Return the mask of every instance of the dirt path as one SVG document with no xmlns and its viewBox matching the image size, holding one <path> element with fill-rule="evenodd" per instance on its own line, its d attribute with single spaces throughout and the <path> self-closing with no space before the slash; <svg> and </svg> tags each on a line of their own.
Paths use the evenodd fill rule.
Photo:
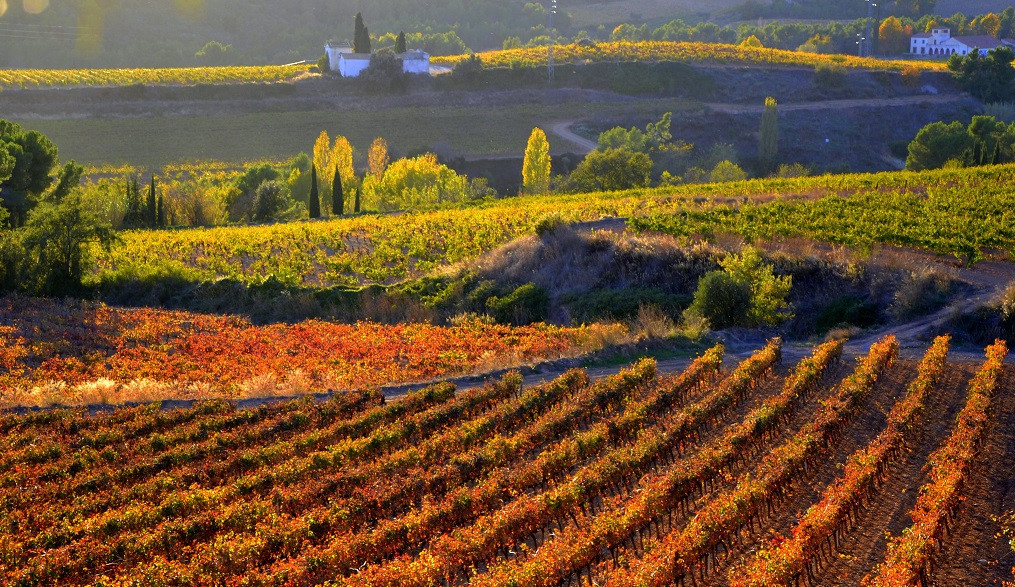
<svg viewBox="0 0 1015 587">
<path fill-rule="evenodd" d="M 586 154 L 594 151 L 597 147 L 597 143 L 590 140 L 575 133 L 570 130 L 570 126 L 576 121 L 561 121 L 553 124 L 550 129 L 552 133 L 574 145 L 579 153 Z"/>
<path fill-rule="evenodd" d="M 924 95 L 884 98 L 850 99 L 789 103 L 781 103 L 778 107 L 781 112 L 835 110 L 872 107 L 890 107 L 929 104 L 942 104 L 962 101 L 969 98 L 963 94 L 948 94 L 944 95 Z M 597 148 L 597 143 L 573 132 L 571 128 L 578 120 L 565 120 L 553 124 L 550 130 L 554 135 L 567 141 L 579 149 L 578 153 L 589 153 Z M 702 106 L 708 111 L 733 115 L 746 114 L 761 114 L 764 105 L 724 103 L 703 103 Z M 898 160 L 894 159 L 888 161 L 894 166 L 898 166 Z"/>
<path fill-rule="evenodd" d="M 906 106 L 924 104 L 941 104 L 961 101 L 967 98 L 964 94 L 948 94 L 944 95 L 923 95 L 886 98 L 878 98 L 831 100 L 813 102 L 781 103 L 777 106 L 780 112 L 827 110 L 838 110 L 854 108 Z M 721 103 L 705 103 L 704 107 L 714 112 L 730 114 L 759 114 L 763 111 L 764 105 L 725 104 Z"/>
</svg>

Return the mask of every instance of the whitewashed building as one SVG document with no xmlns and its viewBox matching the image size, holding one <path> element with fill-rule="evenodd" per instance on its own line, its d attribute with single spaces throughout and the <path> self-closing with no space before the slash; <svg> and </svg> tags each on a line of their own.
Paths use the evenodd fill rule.
<svg viewBox="0 0 1015 587">
<path fill-rule="evenodd" d="M 325 47 L 329 62 L 330 70 L 337 72 L 343 77 L 358 77 L 370 64 L 372 54 L 360 53 L 355 53 L 352 46 L 348 43 L 333 44 L 329 43 Z M 430 55 L 419 49 L 395 55 L 402 63 L 403 73 L 430 75 Z"/>
<path fill-rule="evenodd" d="M 989 51 L 1001 46 L 1013 46 L 1013 42 L 1007 39 L 1001 40 L 987 35 L 971 36 L 951 36 L 950 28 L 935 28 L 929 33 L 914 34 L 911 38 L 910 54 L 919 56 L 948 57 L 956 54 L 964 57 L 976 49 L 984 57 Z"/>
</svg>

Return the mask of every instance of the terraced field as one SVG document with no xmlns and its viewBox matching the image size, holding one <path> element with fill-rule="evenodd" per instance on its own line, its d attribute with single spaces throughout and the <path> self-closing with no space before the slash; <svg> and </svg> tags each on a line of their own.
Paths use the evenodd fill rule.
<svg viewBox="0 0 1015 587">
<path fill-rule="evenodd" d="M 659 373 L 653 360 L 641 360 L 616 375 L 594 381 L 577 369 L 543 385 L 523 388 L 516 373 L 464 393 L 442 383 L 390 403 L 372 391 L 344 394 L 322 403 L 305 400 L 238 410 L 225 402 L 205 402 L 180 411 L 144 406 L 98 415 L 69 410 L 0 415 L 0 583 L 7 585 L 727 585 L 859 584 L 914 585 L 918 580 L 983 585 L 1011 574 L 991 515 L 1004 506 L 1012 475 L 999 464 L 1013 459 L 1014 372 L 1003 367 L 1004 343 L 991 346 L 982 365 L 948 362 L 948 337 L 937 338 L 918 363 L 898 359 L 898 341 L 888 335 L 855 362 L 841 360 L 843 341 L 824 342 L 796 365 L 782 365 L 780 340 L 771 341 L 735 367 L 723 367 L 724 347 L 716 345 L 680 373 Z"/>
</svg>

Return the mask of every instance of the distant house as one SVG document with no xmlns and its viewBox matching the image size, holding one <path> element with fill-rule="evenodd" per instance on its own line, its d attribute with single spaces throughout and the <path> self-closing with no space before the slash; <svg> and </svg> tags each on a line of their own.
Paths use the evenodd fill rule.
<svg viewBox="0 0 1015 587">
<path fill-rule="evenodd" d="M 956 54 L 964 57 L 976 49 L 984 57 L 989 51 L 1001 46 L 1015 46 L 1015 42 L 1007 39 L 997 39 L 988 35 L 970 36 L 951 36 L 950 28 L 935 28 L 929 33 L 914 34 L 911 38 L 910 54 L 922 56 L 935 56 L 946 57 Z"/>
<path fill-rule="evenodd" d="M 337 72 L 343 77 L 358 77 L 370 64 L 372 54 L 360 53 L 355 53 L 352 46 L 348 43 L 328 43 L 325 47 L 329 62 L 329 68 L 333 71 Z M 404 73 L 430 75 L 430 55 L 421 50 L 418 49 L 395 55 L 402 63 Z"/>
</svg>

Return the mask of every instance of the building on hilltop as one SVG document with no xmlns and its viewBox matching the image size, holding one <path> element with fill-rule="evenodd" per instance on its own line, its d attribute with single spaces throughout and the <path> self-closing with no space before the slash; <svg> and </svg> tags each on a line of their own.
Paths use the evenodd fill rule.
<svg viewBox="0 0 1015 587">
<path fill-rule="evenodd" d="M 325 48 L 328 57 L 330 70 L 338 73 L 343 77 L 358 77 L 370 64 L 372 54 L 364 53 L 355 53 L 351 44 L 346 43 L 328 43 Z M 430 75 L 430 55 L 419 49 L 395 55 L 401 61 L 403 73 Z"/>
<path fill-rule="evenodd" d="M 935 28 L 929 33 L 914 34 L 911 38 L 910 54 L 919 56 L 948 57 L 956 54 L 964 57 L 976 49 L 984 57 L 989 51 L 1001 46 L 1015 47 L 1015 41 L 1007 39 L 997 39 L 988 35 L 970 36 L 951 36 L 950 28 Z"/>
</svg>

